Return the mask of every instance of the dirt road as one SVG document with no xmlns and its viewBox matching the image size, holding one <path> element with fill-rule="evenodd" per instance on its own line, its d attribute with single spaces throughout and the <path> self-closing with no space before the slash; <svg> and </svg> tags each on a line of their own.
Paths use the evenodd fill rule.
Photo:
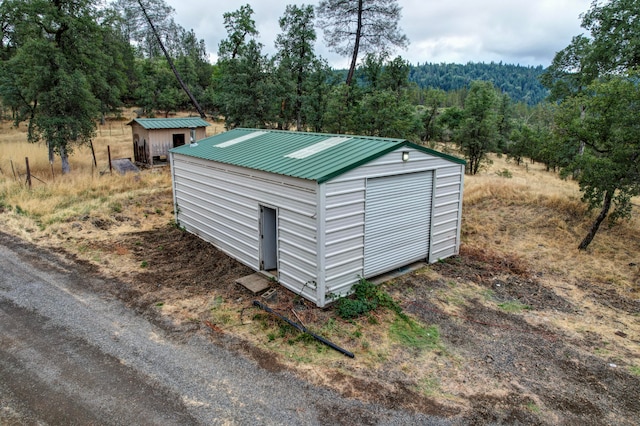
<svg viewBox="0 0 640 426">
<path fill-rule="evenodd" d="M 9 424 L 358 424 L 450 424 L 445 420 L 399 411 L 394 411 L 353 400 L 344 399 L 333 393 L 307 384 L 286 373 L 270 373 L 249 361 L 211 343 L 203 333 L 175 336 L 134 312 L 101 288 L 114 283 L 83 270 L 62 257 L 27 244 L 0 232 L 0 423 Z"/>
</svg>

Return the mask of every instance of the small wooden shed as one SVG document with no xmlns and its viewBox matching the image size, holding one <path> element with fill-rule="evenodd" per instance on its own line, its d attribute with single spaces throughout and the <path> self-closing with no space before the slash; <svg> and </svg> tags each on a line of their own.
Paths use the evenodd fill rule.
<svg viewBox="0 0 640 426">
<path fill-rule="evenodd" d="M 194 137 L 196 141 L 202 139 L 206 136 L 206 127 L 211 124 L 198 117 L 188 117 L 186 118 L 137 118 L 128 123 L 132 128 L 134 158 L 136 163 L 151 166 L 161 164 L 167 164 L 169 149 L 183 145 L 190 142 L 191 137 Z"/>
<path fill-rule="evenodd" d="M 433 262 L 459 253 L 463 185 L 465 164 L 463 160 L 400 139 L 249 129 L 236 129 L 198 141 L 197 147 L 186 145 L 170 150 L 175 217 L 178 224 L 255 270 L 271 274 L 284 286 L 323 307 L 336 295 L 345 295 L 361 277 L 371 278 L 418 261 Z"/>
</svg>

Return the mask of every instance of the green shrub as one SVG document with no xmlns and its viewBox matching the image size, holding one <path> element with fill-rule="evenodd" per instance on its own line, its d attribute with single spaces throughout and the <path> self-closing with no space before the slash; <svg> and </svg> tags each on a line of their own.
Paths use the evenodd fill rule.
<svg viewBox="0 0 640 426">
<path fill-rule="evenodd" d="M 507 178 L 511 178 L 513 177 L 512 173 L 508 168 L 507 170 L 506 168 L 501 171 L 497 171 L 496 174 L 501 177 Z"/>
<path fill-rule="evenodd" d="M 110 208 L 113 213 L 120 213 L 123 211 L 123 207 L 121 203 L 117 202 L 113 202 L 110 204 Z"/>
<path fill-rule="evenodd" d="M 356 318 L 379 307 L 388 308 L 403 316 L 401 308 L 392 298 L 391 296 L 378 286 L 362 278 L 352 287 L 353 295 L 350 297 L 344 297 L 337 300 L 335 306 L 336 311 L 339 316 L 344 319 L 351 319 Z"/>
</svg>

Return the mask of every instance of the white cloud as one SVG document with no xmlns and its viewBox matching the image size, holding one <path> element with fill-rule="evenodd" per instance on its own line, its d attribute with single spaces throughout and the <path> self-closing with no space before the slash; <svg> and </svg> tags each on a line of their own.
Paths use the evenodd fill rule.
<svg viewBox="0 0 640 426">
<path fill-rule="evenodd" d="M 408 50 L 395 52 L 414 64 L 428 62 L 453 62 L 458 63 L 499 61 L 524 65 L 549 65 L 555 53 L 569 44 L 573 36 L 582 33 L 579 16 L 590 8 L 591 0 L 486 0 L 482 1 L 460 0 L 440 1 L 398 0 L 403 9 L 400 27 L 411 41 Z M 275 53 L 274 40 L 279 31 L 278 20 L 284 12 L 287 4 L 317 4 L 317 2 L 295 2 L 278 0 L 257 2 L 228 0 L 221 6 L 211 7 L 211 3 L 194 0 L 167 0 L 176 10 L 175 20 L 186 29 L 193 28 L 199 38 L 204 39 L 209 52 L 214 55 L 221 40 L 227 36 L 223 23 L 223 13 L 236 10 L 246 3 L 251 4 L 260 36 L 259 41 L 265 45 L 264 53 Z M 340 57 L 328 51 L 324 46 L 322 32 L 318 31 L 317 53 L 325 58 L 335 67 L 348 67 L 348 59 Z"/>
</svg>

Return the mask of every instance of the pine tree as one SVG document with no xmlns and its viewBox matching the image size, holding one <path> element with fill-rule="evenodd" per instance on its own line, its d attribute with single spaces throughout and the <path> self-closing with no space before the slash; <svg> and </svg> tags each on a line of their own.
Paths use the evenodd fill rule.
<svg viewBox="0 0 640 426">
<path fill-rule="evenodd" d="M 346 80 L 347 86 L 351 86 L 360 53 L 390 53 L 394 47 L 406 48 L 409 39 L 399 30 L 398 25 L 401 15 L 401 7 L 397 4 L 397 0 L 322 0 L 317 7 L 318 25 L 324 32 L 324 39 L 330 49 L 341 55 L 350 56 L 351 61 Z"/>
</svg>

